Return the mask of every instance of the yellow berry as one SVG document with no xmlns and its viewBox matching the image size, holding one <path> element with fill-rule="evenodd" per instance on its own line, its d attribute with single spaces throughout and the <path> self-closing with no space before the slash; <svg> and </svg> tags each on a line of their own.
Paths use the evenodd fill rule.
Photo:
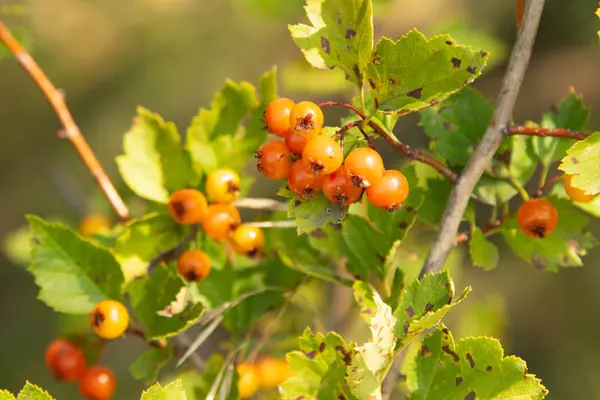
<svg viewBox="0 0 600 400">
<path fill-rule="evenodd" d="M 91 214 L 83 218 L 79 226 L 79 231 L 81 235 L 85 237 L 89 237 L 96 234 L 106 232 L 110 230 L 111 224 L 107 217 L 101 214 Z"/>
<path fill-rule="evenodd" d="M 237 371 L 239 375 L 238 386 L 239 396 L 243 399 L 248 398 L 254 395 L 259 388 L 259 377 L 255 366 L 251 364 L 244 363 L 240 363 L 237 367 Z"/>
<path fill-rule="evenodd" d="M 100 337 L 106 339 L 113 339 L 122 335 L 128 327 L 129 321 L 129 313 L 123 304 L 114 300 L 104 300 L 97 304 L 94 308 L 91 314 L 91 323 L 93 331 Z"/>
</svg>

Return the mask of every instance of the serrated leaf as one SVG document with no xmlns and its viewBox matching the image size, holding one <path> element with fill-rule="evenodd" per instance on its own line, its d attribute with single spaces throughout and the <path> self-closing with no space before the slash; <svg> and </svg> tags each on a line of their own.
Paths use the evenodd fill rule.
<svg viewBox="0 0 600 400">
<path fill-rule="evenodd" d="M 288 26 L 293 39 L 303 52 L 308 62 L 313 66 L 320 69 L 333 68 L 339 68 L 345 72 L 347 79 L 361 87 L 364 81 L 364 75 L 373 46 L 373 20 L 371 0 L 307 0 L 305 10 L 312 26 L 301 24 Z"/>
<path fill-rule="evenodd" d="M 66 226 L 58 223 L 51 223 L 33 215 L 28 216 L 32 240 L 31 264 L 28 270 L 34 275 L 36 284 L 40 287 L 39 299 L 56 311 L 71 314 L 88 314 L 98 302 L 107 299 L 119 300 L 121 296 L 121 288 L 124 279 L 120 266 L 109 251 L 83 238 Z"/>
<path fill-rule="evenodd" d="M 559 168 L 566 173 L 574 176 L 571 183 L 575 187 L 579 189 L 584 190 L 586 194 L 593 195 L 600 193 L 600 132 L 595 132 L 586 139 L 576 143 L 567 150 L 567 154 L 562 160 Z"/>
<path fill-rule="evenodd" d="M 427 108 L 440 102 L 479 76 L 489 56 L 486 52 L 476 51 L 467 46 L 459 45 L 448 35 L 437 35 L 428 40 L 419 30 L 413 29 L 396 42 L 384 37 L 378 43 L 367 69 L 367 79 L 375 94 L 374 99 L 377 109 L 384 112 L 405 114 Z"/>
<path fill-rule="evenodd" d="M 558 271 L 560 267 L 578 267 L 583 265 L 581 257 L 598 244 L 597 240 L 587 231 L 588 218 L 576 210 L 569 201 L 549 198 L 559 212 L 558 224 L 554 231 L 543 239 L 531 238 L 522 233 L 517 223 L 516 214 L 509 217 L 502 225 L 501 232 L 506 242 L 517 255 L 541 269 L 554 272 Z"/>
<path fill-rule="evenodd" d="M 517 189 L 506 179 L 496 177 L 486 173 L 484 173 L 478 182 L 474 190 L 474 194 L 485 203 L 492 205 L 501 205 L 511 199 L 518 194 Z"/>
<path fill-rule="evenodd" d="M 445 326 L 441 325 L 430 335 L 423 340 L 415 361 L 408 375 L 407 385 L 412 392 L 409 400 L 448 399 L 479 399 L 484 400 L 521 398 L 535 400 L 544 398 L 548 392 L 534 375 L 528 374 L 525 362 L 514 356 L 505 357 L 500 343 L 495 339 L 484 337 L 462 339 L 455 343 L 451 334 Z"/>
<path fill-rule="evenodd" d="M 482 268 L 488 271 L 494 269 L 497 265 L 499 261 L 499 253 L 498 249 L 494 244 L 487 240 L 480 228 L 476 227 L 471 236 L 469 246 L 471 257 L 474 265 Z"/>
<path fill-rule="evenodd" d="M 159 372 L 170 360 L 173 354 L 173 350 L 170 345 L 164 348 L 160 348 L 152 347 L 147 350 L 135 360 L 129 369 L 134 379 L 143 381 L 147 384 L 155 382 L 157 380 Z"/>
<path fill-rule="evenodd" d="M 140 197 L 165 204 L 168 200 L 170 193 L 197 182 L 197 177 L 192 166 L 190 154 L 181 146 L 181 138 L 175 125 L 171 122 L 166 122 L 158 115 L 139 106 L 133 127 L 125 134 L 123 145 L 125 154 L 117 157 L 116 162 L 123 178 L 127 185 Z"/>
<path fill-rule="evenodd" d="M 25 386 L 21 390 L 17 397 L 17 400 L 53 400 L 54 398 L 46 391 L 35 385 L 30 383 L 31 382 L 26 382 Z"/>
<path fill-rule="evenodd" d="M 533 177 L 538 165 L 531 141 L 527 137 L 519 135 L 513 135 L 508 139 L 510 142 L 510 155 L 509 170 L 510 176 L 523 186 Z"/>
<path fill-rule="evenodd" d="M 137 319 L 145 328 L 147 339 L 161 339 L 171 337 L 184 330 L 198 319 L 204 310 L 203 306 L 199 304 L 191 304 L 183 311 L 170 317 L 161 316 L 157 313 L 166 308 L 176 297 L 185 283 L 174 270 L 165 265 L 156 269 L 151 275 L 135 280 L 128 285 L 127 290 L 130 296 L 130 301 Z"/>
<path fill-rule="evenodd" d="M 159 383 L 157 383 L 142 393 L 141 400 L 186 400 L 187 398 L 180 379 L 178 379 L 164 386 Z"/>
<path fill-rule="evenodd" d="M 13 394 L 6 390 L 0 390 L 0 400 L 15 400 L 15 396 Z M 1 57 L 1 52 L 0 54 L 0 59 Z"/>
<path fill-rule="evenodd" d="M 347 207 L 332 204 L 322 192 L 309 199 L 304 200 L 294 195 L 289 201 L 288 218 L 295 218 L 297 227 L 298 235 L 312 232 L 328 224 L 340 224 L 344 219 L 347 213 Z"/>
</svg>

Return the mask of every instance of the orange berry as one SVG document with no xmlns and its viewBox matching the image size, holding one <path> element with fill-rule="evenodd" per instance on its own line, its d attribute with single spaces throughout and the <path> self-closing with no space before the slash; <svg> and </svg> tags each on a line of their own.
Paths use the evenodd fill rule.
<svg viewBox="0 0 600 400">
<path fill-rule="evenodd" d="M 295 104 L 293 100 L 286 98 L 279 98 L 269 103 L 265 112 L 265 121 L 270 132 L 281 137 L 286 137 L 290 130 L 290 116 L 292 108 L 294 108 Z"/>
<path fill-rule="evenodd" d="M 215 240 L 224 240 L 229 238 L 233 232 L 241 223 L 241 217 L 238 210 L 234 206 L 227 204 L 213 204 L 208 207 L 208 210 L 206 216 L 202 224 L 202 227 L 206 234 Z"/>
<path fill-rule="evenodd" d="M 346 174 L 342 166 L 338 170 L 329 175 L 325 176 L 324 180 L 322 184 L 322 189 L 325 195 L 333 204 L 340 205 L 349 205 L 358 201 L 361 197 L 363 192 L 362 188 L 354 186 Z"/>
<path fill-rule="evenodd" d="M 257 361 L 256 366 L 259 378 L 259 386 L 263 388 L 273 388 L 285 382 L 292 374 L 288 363 L 284 360 L 273 357 L 263 357 Z"/>
<path fill-rule="evenodd" d="M 264 247 L 265 243 L 265 237 L 262 229 L 248 224 L 242 224 L 234 231 L 231 240 L 232 245 L 234 249 L 238 254 L 254 257 L 260 253 Z"/>
<path fill-rule="evenodd" d="M 260 149 L 256 151 L 257 165 L 257 170 L 269 179 L 278 180 L 288 177 L 290 168 L 292 164 L 291 158 L 292 154 L 283 142 L 274 140 L 266 143 Z"/>
<path fill-rule="evenodd" d="M 241 399 L 249 398 L 255 394 L 259 388 L 259 379 L 257 371 L 255 366 L 251 364 L 244 363 L 240 363 L 237 367 L 237 371 L 239 375 L 238 385 L 238 389 L 239 393 Z"/>
<path fill-rule="evenodd" d="M 123 304 L 114 300 L 105 300 L 98 303 L 94 308 L 91 314 L 91 326 L 95 333 L 100 337 L 106 339 L 113 339 L 122 335 L 127 329 L 129 322 L 129 313 Z"/>
<path fill-rule="evenodd" d="M 93 366 L 87 369 L 79 381 L 79 389 L 81 394 L 86 398 L 92 400 L 109 400 L 113 395 L 116 388 L 116 377 L 114 373 L 110 368 L 102 366 Z"/>
<path fill-rule="evenodd" d="M 375 206 L 388 211 L 393 211 L 399 208 L 409 194 L 409 185 L 407 179 L 401 172 L 394 170 L 386 170 L 380 180 L 366 189 L 366 193 L 368 201 Z"/>
<path fill-rule="evenodd" d="M 240 176 L 234 170 L 226 168 L 222 168 L 209 173 L 206 184 L 206 190 L 208 195 L 213 202 L 220 203 L 230 203 L 236 200 L 240 191 Z"/>
<path fill-rule="evenodd" d="M 572 184 L 572 182 L 574 175 L 565 174 L 563 182 L 565 191 L 571 200 L 575 202 L 584 203 L 588 203 L 594 200 L 598 195 L 590 195 L 585 193 L 585 191 L 575 187 Z"/>
<path fill-rule="evenodd" d="M 294 132 L 290 132 L 286 137 L 284 142 L 287 148 L 294 154 L 298 155 L 302 155 L 304 149 L 308 141 L 305 137 L 298 134 Z"/>
<path fill-rule="evenodd" d="M 182 189 L 173 193 L 170 198 L 168 205 L 168 209 L 171 216 L 178 223 L 185 225 L 197 224 L 201 222 L 207 210 L 207 201 L 203 194 L 194 189 Z"/>
<path fill-rule="evenodd" d="M 99 233 L 103 233 L 109 231 L 111 227 L 111 223 L 107 217 L 101 214 L 91 214 L 83 218 L 79 226 L 79 231 L 81 235 L 85 237 L 89 237 Z"/>
<path fill-rule="evenodd" d="M 290 190 L 305 199 L 307 199 L 315 195 L 321 189 L 324 178 L 324 175 L 314 175 L 311 164 L 304 159 L 300 159 L 294 163 L 290 170 L 290 173 L 288 179 L 288 186 Z"/>
<path fill-rule="evenodd" d="M 346 172 L 351 179 L 353 185 L 366 188 L 377 183 L 383 175 L 384 171 L 384 164 L 382 158 L 375 150 L 368 148 L 356 148 L 349 153 L 344 163 L 345 169 Z"/>
<path fill-rule="evenodd" d="M 291 111 L 290 118 L 290 124 L 292 131 L 308 139 L 309 138 L 316 136 L 321 133 L 324 121 L 324 116 L 322 111 L 319 106 L 312 102 L 308 101 L 302 101 L 304 102 L 297 103 Z"/>
<path fill-rule="evenodd" d="M 319 135 L 308 140 L 302 154 L 302 158 L 309 162 L 315 174 L 322 174 L 326 175 L 335 172 L 342 164 L 344 155 L 341 146 L 333 139 L 327 136 Z"/>
<path fill-rule="evenodd" d="M 198 250 L 190 250 L 182 253 L 179 257 L 177 263 L 177 268 L 179 273 L 185 280 L 197 282 L 204 279 L 209 275 L 211 268 L 211 260 L 207 254 Z"/>
<path fill-rule="evenodd" d="M 555 229 L 558 223 L 558 212 L 552 203 L 545 199 L 538 198 L 536 199 L 532 199 L 522 204 L 517 213 L 517 221 L 522 232 L 528 236 L 534 238 L 543 238 L 551 234 Z"/>
</svg>

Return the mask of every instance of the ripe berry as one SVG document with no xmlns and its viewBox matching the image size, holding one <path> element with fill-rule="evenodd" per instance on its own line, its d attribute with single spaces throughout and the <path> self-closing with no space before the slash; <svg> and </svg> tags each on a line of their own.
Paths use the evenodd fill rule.
<svg viewBox="0 0 600 400">
<path fill-rule="evenodd" d="M 517 220 L 520 228 L 523 233 L 530 237 L 537 238 L 543 238 L 551 234 L 555 229 L 558 223 L 558 212 L 552 203 L 544 199 L 537 198 L 529 200 L 522 204 L 517 213 Z"/>
<path fill-rule="evenodd" d="M 45 360 L 46 364 L 56 379 L 64 381 L 75 381 L 82 375 L 86 367 L 86 361 L 84 355 L 80 349 L 72 343 L 63 339 L 55 339 L 47 348 L 45 354 Z"/>
<path fill-rule="evenodd" d="M 239 254 L 253 257 L 260 253 L 264 247 L 265 243 L 265 239 L 264 234 L 261 228 L 255 227 L 249 224 L 242 224 L 234 231 L 231 240 L 232 245 L 235 251 Z"/>
<path fill-rule="evenodd" d="M 304 102 L 297 103 L 291 111 L 290 118 L 290 124 L 292 131 L 306 138 L 310 138 L 318 135 L 321 131 L 324 121 L 324 116 L 322 111 L 319 106 L 312 102 L 308 101 L 302 101 Z"/>
<path fill-rule="evenodd" d="M 207 193 L 211 200 L 216 203 L 231 203 L 238 197 L 240 190 L 240 178 L 238 173 L 230 169 L 225 168 L 221 169 L 218 169 L 210 173 L 207 179 L 206 188 Z"/>
<path fill-rule="evenodd" d="M 273 388 L 285 382 L 291 375 L 291 371 L 288 363 L 284 360 L 273 357 L 265 357 L 258 360 L 256 366 L 259 378 L 259 386 L 263 388 Z"/>
<path fill-rule="evenodd" d="M 297 194 L 302 198 L 307 199 L 315 195 L 321 189 L 324 179 L 324 175 L 314 175 L 311 164 L 302 158 L 294 163 L 290 170 L 290 173 L 288 179 L 288 186 L 291 191 Z"/>
<path fill-rule="evenodd" d="M 110 368 L 96 365 L 87 369 L 79 381 L 79 389 L 81 394 L 86 398 L 92 400 L 109 400 L 113 395 L 116 388 L 116 377 L 114 373 Z"/>
<path fill-rule="evenodd" d="M 232 233 L 241 223 L 241 218 L 238 210 L 234 206 L 226 204 L 213 204 L 208 207 L 208 210 L 206 216 L 202 224 L 202 227 L 206 234 L 215 240 L 224 240 L 230 237 Z"/>
<path fill-rule="evenodd" d="M 409 185 L 407 179 L 401 172 L 394 170 L 386 170 L 380 180 L 366 189 L 367 200 L 373 205 L 388 211 L 394 211 L 402 204 L 409 194 Z"/>
<path fill-rule="evenodd" d="M 349 153 L 344 163 L 346 173 L 350 176 L 353 185 L 366 188 L 377 183 L 383 175 L 384 171 L 384 166 L 382 158 L 375 150 L 368 148 L 356 148 Z"/>
<path fill-rule="evenodd" d="M 89 237 L 96 234 L 105 232 L 109 230 L 111 226 L 110 222 L 107 217 L 101 214 L 89 214 L 80 222 L 79 229 L 80 234 L 85 237 Z"/>
<path fill-rule="evenodd" d="M 175 221 L 181 224 L 188 225 L 200 223 L 207 210 L 207 201 L 203 194 L 194 189 L 182 189 L 173 193 L 170 198 L 168 205 L 168 209 L 170 214 Z"/>
<path fill-rule="evenodd" d="M 572 186 L 572 180 L 575 175 L 568 175 L 568 174 L 564 176 L 564 180 L 563 182 L 565 191 L 572 201 L 577 202 L 584 203 L 588 203 L 594 200 L 598 195 L 592 195 L 586 194 L 584 190 Z"/>
<path fill-rule="evenodd" d="M 239 395 L 241 399 L 248 398 L 253 396 L 259 388 L 259 377 L 255 366 L 251 364 L 244 363 L 240 363 L 237 367 L 237 371 L 239 375 L 238 386 Z"/>
<path fill-rule="evenodd" d="M 309 139 L 302 153 L 302 158 L 309 162 L 315 174 L 322 174 L 326 175 L 335 172 L 342 164 L 344 155 L 341 146 L 333 139 L 326 136 L 320 135 L 313 138 Z"/>
<path fill-rule="evenodd" d="M 282 137 L 286 137 L 290 130 L 290 116 L 292 108 L 296 105 L 293 100 L 286 98 L 279 98 L 269 103 L 265 112 L 265 121 L 268 127 L 269 131 L 278 136 Z"/>
<path fill-rule="evenodd" d="M 287 178 L 292 164 L 291 158 L 292 154 L 282 141 L 270 141 L 264 145 L 261 149 L 257 150 L 256 154 L 257 162 L 257 170 L 263 173 L 264 176 L 270 179 L 277 180 Z"/>
<path fill-rule="evenodd" d="M 363 192 L 362 188 L 352 185 L 342 166 L 338 170 L 329 175 L 325 176 L 324 180 L 322 184 L 322 189 L 325 195 L 333 204 L 340 205 L 348 205 L 357 202 L 361 197 Z"/>
<path fill-rule="evenodd" d="M 122 335 L 128 327 L 129 321 L 129 313 L 123 304 L 114 300 L 104 300 L 97 304 L 94 308 L 91 314 L 91 324 L 93 329 L 98 336 L 105 339 L 113 339 Z"/>
<path fill-rule="evenodd" d="M 201 281 L 209 275 L 211 268 L 211 261 L 207 254 L 199 250 L 185 251 L 179 257 L 177 263 L 177 268 L 180 275 L 184 277 L 188 281 Z"/>
<path fill-rule="evenodd" d="M 287 148 L 293 153 L 297 155 L 302 155 L 304 149 L 308 141 L 305 137 L 298 134 L 294 132 L 290 132 L 290 134 L 286 136 L 285 141 L 284 141 Z"/>
</svg>

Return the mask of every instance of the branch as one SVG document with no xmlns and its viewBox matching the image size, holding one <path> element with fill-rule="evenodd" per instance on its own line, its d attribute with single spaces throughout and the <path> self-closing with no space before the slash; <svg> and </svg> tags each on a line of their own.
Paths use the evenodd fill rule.
<svg viewBox="0 0 600 400">
<path fill-rule="evenodd" d="M 240 198 L 233 203 L 234 206 L 240 208 L 244 208 L 261 210 L 284 211 L 288 211 L 288 204 L 284 203 L 272 199 L 264 198 Z"/>
<path fill-rule="evenodd" d="M 456 237 L 462 217 L 474 188 L 504 138 L 508 133 L 508 125 L 520 87 L 527 69 L 544 5 L 545 0 L 528 0 L 523 24 L 512 52 L 492 120 L 483 138 L 462 173 L 457 183 L 453 188 L 443 216 L 440 229 L 419 276 L 421 279 L 426 273 L 440 271 L 450 251 L 456 245 Z"/>
<path fill-rule="evenodd" d="M 525 0 L 517 0 L 516 3 L 516 26 L 518 31 L 521 28 L 523 19 L 524 9 L 524 4 Z"/>
<path fill-rule="evenodd" d="M 559 128 L 542 128 L 536 127 L 514 126 L 510 126 L 509 131 L 510 135 L 525 135 L 529 136 L 550 137 L 569 138 L 567 139 L 583 140 L 587 138 L 589 134 L 577 131 L 573 131 L 569 129 Z"/>
<path fill-rule="evenodd" d="M 154 269 L 162 262 L 169 262 L 179 257 L 183 250 L 186 245 L 191 242 L 195 239 L 198 233 L 199 225 L 195 224 L 190 226 L 190 232 L 187 236 L 183 238 L 181 242 L 174 247 L 161 253 L 153 259 L 150 262 L 147 269 L 147 273 L 151 274 Z"/>
<path fill-rule="evenodd" d="M 247 224 L 258 228 L 295 228 L 297 225 L 295 220 L 285 220 L 281 221 L 269 221 L 251 222 Z"/>
<path fill-rule="evenodd" d="M 0 38 L 22 66 L 39 87 L 56 113 L 64 129 L 62 134 L 72 143 L 97 183 L 110 203 L 121 222 L 129 219 L 129 211 L 102 167 L 74 121 L 66 105 L 63 94 L 53 85 L 40 67 L 16 39 L 5 24 L 0 20 Z"/>
</svg>

